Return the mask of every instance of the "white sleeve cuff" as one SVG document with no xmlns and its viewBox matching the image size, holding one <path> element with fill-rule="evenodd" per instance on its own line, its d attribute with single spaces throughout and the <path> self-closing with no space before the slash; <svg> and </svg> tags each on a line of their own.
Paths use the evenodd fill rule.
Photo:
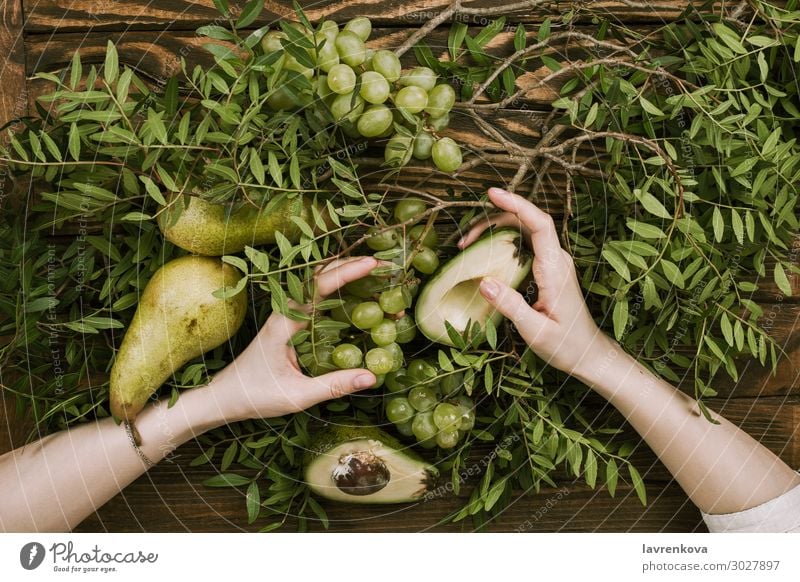
<svg viewBox="0 0 800 582">
<path fill-rule="evenodd" d="M 781 533 L 800 533 L 800 485 L 779 496 L 758 506 L 739 512 L 727 514 L 708 514 L 701 512 L 703 518 L 710 532 L 715 533 L 742 533 L 746 532 Z"/>
</svg>

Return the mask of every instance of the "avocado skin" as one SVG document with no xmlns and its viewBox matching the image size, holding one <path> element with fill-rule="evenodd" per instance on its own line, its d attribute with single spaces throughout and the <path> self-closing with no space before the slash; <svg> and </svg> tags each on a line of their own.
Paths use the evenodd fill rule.
<svg viewBox="0 0 800 582">
<path fill-rule="evenodd" d="M 312 444 L 306 452 L 306 462 L 309 462 L 318 456 L 326 453 L 333 448 L 345 442 L 362 439 L 368 439 L 382 442 L 387 447 L 396 450 L 416 461 L 427 464 L 428 463 L 407 446 L 402 444 L 395 438 L 377 427 L 365 425 L 343 425 L 329 424 L 320 431 L 314 439 Z"/>
<path fill-rule="evenodd" d="M 158 224 L 165 238 L 177 246 L 194 254 L 209 256 L 219 256 L 241 252 L 247 246 L 255 246 L 276 243 L 275 233 L 280 232 L 292 242 L 299 241 L 301 230 L 291 219 L 293 215 L 308 221 L 310 217 L 310 200 L 306 197 L 284 198 L 267 212 L 253 206 L 244 206 L 226 216 L 227 209 L 225 205 L 212 203 L 195 196 L 184 196 L 189 199 L 186 207 L 183 200 L 173 198 L 170 205 L 158 216 Z"/>
<path fill-rule="evenodd" d="M 117 354 L 110 374 L 110 401 L 112 414 L 119 420 L 133 420 L 142 409 L 150 397 L 171 375 L 188 361 L 222 344 L 235 334 L 243 322 L 247 308 L 247 293 L 243 291 L 228 299 L 215 298 L 211 293 L 224 286 L 234 286 L 241 276 L 238 270 L 216 258 L 193 256 L 185 256 L 166 263 L 153 276 L 140 297 L 139 304 Z"/>
</svg>

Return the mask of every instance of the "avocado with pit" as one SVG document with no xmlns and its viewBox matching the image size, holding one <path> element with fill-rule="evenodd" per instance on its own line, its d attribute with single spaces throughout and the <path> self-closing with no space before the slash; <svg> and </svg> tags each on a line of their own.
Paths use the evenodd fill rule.
<svg viewBox="0 0 800 582">
<path fill-rule="evenodd" d="M 224 299 L 212 295 L 219 288 L 235 286 L 241 277 L 239 271 L 217 258 L 193 256 L 185 256 L 166 263 L 151 278 L 141 295 L 137 309 L 121 343 L 110 374 L 110 396 L 111 412 L 117 419 L 132 421 L 145 405 L 150 396 L 177 370 L 190 360 L 219 346 L 232 337 L 243 323 L 247 308 L 247 295 L 245 291 Z"/>
<path fill-rule="evenodd" d="M 306 455 L 305 464 L 305 481 L 314 493 L 329 500 L 365 504 L 387 504 L 419 501 L 435 487 L 438 471 L 433 465 L 423 460 L 406 446 L 376 427 L 368 426 L 347 426 L 330 424 L 319 433 Z"/>
<path fill-rule="evenodd" d="M 184 195 L 183 199 L 173 198 L 168 206 L 158 215 L 158 224 L 165 238 L 177 246 L 194 254 L 209 256 L 219 256 L 241 252 L 247 246 L 255 246 L 276 243 L 275 232 L 281 232 L 291 242 L 298 242 L 301 233 L 300 228 L 290 217 L 295 216 L 309 222 L 311 218 L 310 201 L 307 197 L 299 196 L 293 198 L 285 197 L 260 209 L 249 204 L 229 213 L 225 205 L 213 203 L 195 196 Z"/>
<path fill-rule="evenodd" d="M 440 268 L 422 289 L 416 302 L 416 326 L 431 341 L 453 346 L 444 322 L 449 322 L 457 332 L 462 333 L 476 321 L 484 331 L 489 319 L 496 325 L 501 321 L 502 315 L 484 299 L 479 290 L 480 281 L 485 277 L 492 277 L 514 288 L 518 287 L 530 272 L 532 257 L 523 245 L 520 232 L 509 229 L 501 229 L 490 233 L 471 245 Z"/>
</svg>

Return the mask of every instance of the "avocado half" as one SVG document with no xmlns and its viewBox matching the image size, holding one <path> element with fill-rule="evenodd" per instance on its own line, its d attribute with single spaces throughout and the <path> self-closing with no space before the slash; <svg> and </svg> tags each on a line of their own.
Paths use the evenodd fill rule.
<svg viewBox="0 0 800 582">
<path fill-rule="evenodd" d="M 420 458 L 407 447 L 376 427 L 329 425 L 316 438 L 305 459 L 305 481 L 314 493 L 329 500 L 367 504 L 386 504 L 418 501 L 435 486 L 438 472 L 434 466 Z"/>
<path fill-rule="evenodd" d="M 532 255 L 524 248 L 519 230 L 502 229 L 490 233 L 467 248 L 441 267 L 435 275 L 425 284 L 416 302 L 416 323 L 421 332 L 432 341 L 453 346 L 445 326 L 446 320 L 460 333 L 477 321 L 483 330 L 489 318 L 496 326 L 503 316 L 482 297 L 478 288 L 483 277 L 491 277 L 505 283 L 514 288 L 518 287 L 530 272 Z"/>
</svg>

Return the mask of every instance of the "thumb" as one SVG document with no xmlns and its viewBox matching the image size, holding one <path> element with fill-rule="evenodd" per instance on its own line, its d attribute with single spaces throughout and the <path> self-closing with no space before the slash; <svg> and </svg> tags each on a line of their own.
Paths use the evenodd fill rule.
<svg viewBox="0 0 800 582">
<path fill-rule="evenodd" d="M 503 315 L 513 323 L 526 340 L 534 338 L 539 330 L 546 325 L 548 318 L 531 307 L 520 293 L 503 282 L 490 277 L 486 277 L 481 280 L 479 288 L 482 296 Z"/>
<path fill-rule="evenodd" d="M 323 375 L 311 378 L 311 387 L 307 396 L 314 404 L 337 398 L 374 386 L 377 380 L 374 374 L 366 369 L 347 369 L 327 373 Z"/>
</svg>

